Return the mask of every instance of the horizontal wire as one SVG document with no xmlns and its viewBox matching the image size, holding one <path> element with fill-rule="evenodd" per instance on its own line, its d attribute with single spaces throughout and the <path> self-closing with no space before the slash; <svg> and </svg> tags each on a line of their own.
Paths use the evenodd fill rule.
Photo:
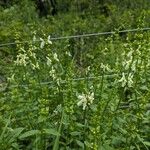
<svg viewBox="0 0 150 150">
<path fill-rule="evenodd" d="M 103 32 L 93 33 L 87 34 L 77 35 L 69 36 L 55 37 L 49 39 L 51 40 L 55 40 L 68 39 L 73 38 L 88 37 L 92 36 L 105 35 L 114 34 L 117 32 L 113 31 L 111 32 Z M 78 81 L 88 79 L 98 79 L 102 77 L 103 76 L 100 76 L 96 77 L 92 77 L 84 78 L 80 78 L 65 80 L 61 80 L 60 83 L 66 83 L 68 81 Z M 150 28 L 143 28 L 141 29 L 133 29 L 118 31 L 118 33 L 134 32 L 139 31 L 145 31 L 150 30 Z M 19 44 L 31 42 L 29 41 L 22 41 L 24 42 L 8 43 L 0 44 L 0 48 L 1 47 L 9 45 Z M 30 84 L 26 85 L 15 85 L 9 86 L 9 88 L 22 87 L 26 87 L 30 85 Z M 37 84 L 43 85 L 47 85 L 53 83 L 54 83 L 54 81 L 51 81 L 47 82 L 42 82 Z M 109 77 L 110 77 L 118 75 L 119 74 L 115 74 L 111 75 L 103 75 Z M 35 40 L 35 42 L 42 41 L 40 40 Z"/>
<path fill-rule="evenodd" d="M 69 36 L 55 37 L 50 38 L 51 41 L 59 40 L 68 39 L 74 38 L 89 37 L 94 36 L 105 35 L 109 35 L 117 33 L 122 33 L 133 32 L 142 31 L 146 31 L 150 30 L 150 27 L 146 27 L 148 28 L 141 28 L 141 29 L 139 28 L 135 29 L 131 29 L 123 30 L 116 32 L 118 31 L 106 32 L 91 33 L 84 34 L 74 35 Z M 30 43 L 31 41 L 24 41 L 20 42 L 16 42 L 4 43 L 0 44 L 0 48 L 1 47 L 12 45 L 19 44 Z M 41 41 L 40 39 L 38 40 L 33 41 L 34 42 L 39 42 Z"/>
<path fill-rule="evenodd" d="M 99 79 L 103 77 L 101 76 L 94 76 L 92 77 L 86 77 L 76 78 L 65 80 L 58 80 L 60 84 L 66 83 L 70 81 L 77 81 L 88 80 Z M 16 85 L 18 84 L 14 85 L 10 85 L 8 88 L 10 89 L 20 87 L 27 87 L 33 84 L 28 83 L 30 84 L 22 84 Z M 56 81 L 46 81 L 48 82 L 44 82 L 36 83 L 40 86 L 41 85 L 47 85 L 58 82 Z M 104 75 L 105 78 L 112 78 L 117 76 L 120 74 L 114 74 L 110 75 Z"/>
</svg>

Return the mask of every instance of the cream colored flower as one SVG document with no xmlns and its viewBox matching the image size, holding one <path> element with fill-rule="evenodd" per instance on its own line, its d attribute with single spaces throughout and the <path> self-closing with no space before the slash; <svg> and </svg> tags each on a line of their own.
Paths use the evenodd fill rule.
<svg viewBox="0 0 150 150">
<path fill-rule="evenodd" d="M 52 66 L 51 70 L 49 72 L 50 76 L 54 79 L 56 79 L 56 72 L 53 66 Z"/>
<path fill-rule="evenodd" d="M 50 66 L 51 66 L 52 62 L 50 58 L 48 57 L 46 57 L 47 61 L 47 65 Z"/>
<path fill-rule="evenodd" d="M 102 62 L 100 68 L 103 69 L 104 73 L 106 71 L 111 72 L 111 70 L 108 65 L 109 64 L 104 65 Z"/>
<path fill-rule="evenodd" d="M 91 105 L 93 103 L 94 97 L 94 93 L 90 93 L 86 94 L 82 93 L 82 94 L 78 96 L 79 102 L 77 104 L 78 106 L 82 106 L 83 108 L 83 110 L 85 110 L 87 106 Z"/>
<path fill-rule="evenodd" d="M 41 69 L 39 67 L 39 63 L 37 61 L 36 64 L 32 64 L 34 63 L 30 64 L 32 65 L 32 69 L 34 70 L 37 69 Z"/>
<path fill-rule="evenodd" d="M 45 43 L 44 39 L 40 38 L 41 43 L 40 46 L 41 49 L 44 48 Z"/>
<path fill-rule="evenodd" d="M 34 57 L 32 58 L 36 59 L 36 54 L 30 50 L 29 51 L 29 56 Z"/>
<path fill-rule="evenodd" d="M 122 73 L 122 78 L 117 82 L 121 82 L 123 88 L 124 87 L 125 87 L 127 83 L 126 76 L 125 78 L 125 73 Z"/>
<path fill-rule="evenodd" d="M 15 78 L 15 74 L 12 74 L 12 76 L 7 78 L 9 82 L 10 81 L 11 82 L 15 80 L 14 76 Z"/>
<path fill-rule="evenodd" d="M 54 56 L 54 61 L 55 59 L 58 63 L 59 61 L 58 57 L 56 53 L 54 53 L 53 58 Z"/>
<path fill-rule="evenodd" d="M 70 57 L 71 57 L 71 53 L 67 51 L 64 53 L 69 56 Z"/>
<path fill-rule="evenodd" d="M 50 34 L 48 37 L 48 43 L 51 44 L 52 44 L 52 41 L 50 39 Z"/>
<path fill-rule="evenodd" d="M 36 40 L 36 36 L 34 34 L 33 39 L 34 43 Z"/>
<path fill-rule="evenodd" d="M 119 82 L 123 85 L 121 86 L 124 87 L 127 85 L 128 87 L 132 87 L 133 83 L 133 74 L 131 73 L 129 73 L 128 77 L 124 75 L 126 74 L 124 73 L 122 73 L 122 78 L 117 82 Z"/>
<path fill-rule="evenodd" d="M 128 76 L 128 87 L 132 87 L 133 83 L 133 74 L 131 72 Z"/>
<path fill-rule="evenodd" d="M 26 55 L 28 54 L 21 54 L 21 53 L 17 55 L 17 60 L 15 62 L 16 65 L 19 65 L 26 66 L 28 62 L 26 61 L 30 58 Z"/>
</svg>

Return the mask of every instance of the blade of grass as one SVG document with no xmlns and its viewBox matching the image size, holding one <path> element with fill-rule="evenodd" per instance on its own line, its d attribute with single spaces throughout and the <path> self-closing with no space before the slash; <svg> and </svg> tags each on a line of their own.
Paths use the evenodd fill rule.
<svg viewBox="0 0 150 150">
<path fill-rule="evenodd" d="M 64 114 L 64 111 L 62 109 L 62 114 L 60 124 L 58 129 L 58 133 L 59 133 L 56 137 L 53 148 L 53 150 L 58 150 L 59 148 L 59 141 L 61 134 L 62 127 Z"/>
</svg>

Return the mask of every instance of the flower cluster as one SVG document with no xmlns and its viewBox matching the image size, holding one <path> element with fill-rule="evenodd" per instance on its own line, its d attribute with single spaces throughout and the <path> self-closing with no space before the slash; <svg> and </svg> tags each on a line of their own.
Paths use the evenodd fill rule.
<svg viewBox="0 0 150 150">
<path fill-rule="evenodd" d="M 125 86 L 130 87 L 134 86 L 133 85 L 133 80 L 134 74 L 136 71 L 136 65 L 137 61 L 134 56 L 134 52 L 136 51 L 132 51 L 134 50 L 130 48 L 130 51 L 126 54 L 125 52 L 121 55 L 126 58 L 124 60 L 122 63 L 122 66 L 124 70 L 124 73 L 123 71 L 122 76 L 120 80 L 117 81 L 120 82 L 122 87 L 127 87 Z M 126 48 L 126 45 L 125 46 Z"/>
<path fill-rule="evenodd" d="M 52 44 L 50 37 L 50 34 L 47 39 L 47 41 L 46 40 L 45 42 L 43 38 L 40 38 L 41 43 L 40 44 L 40 48 L 43 49 L 46 43 L 47 42 L 48 44 Z"/>
<path fill-rule="evenodd" d="M 136 66 L 137 60 L 135 59 L 133 59 L 133 52 L 135 51 L 132 50 L 128 52 L 126 58 L 124 62 L 123 60 L 123 64 L 122 62 L 123 67 L 125 70 L 129 70 L 129 69 L 133 72 L 137 71 L 136 70 Z"/>
<path fill-rule="evenodd" d="M 104 72 L 109 71 L 107 72 L 111 72 L 111 69 L 110 69 L 108 64 L 104 65 L 105 64 L 101 63 L 100 67 L 103 71 Z"/>
<path fill-rule="evenodd" d="M 59 61 L 58 57 L 56 53 L 55 54 L 54 52 L 53 57 L 56 62 L 60 62 Z"/>
<path fill-rule="evenodd" d="M 122 87 L 129 86 L 127 87 L 132 87 L 133 83 L 133 75 L 134 74 L 130 73 L 127 75 L 124 74 L 126 73 L 122 73 L 122 77 L 121 78 L 118 82 L 120 82 L 122 85 Z"/>
<path fill-rule="evenodd" d="M 53 54 L 53 56 L 52 56 L 53 58 L 51 58 L 51 56 L 46 56 L 46 60 L 48 61 L 46 63 L 48 67 L 50 68 L 49 74 L 54 80 L 56 79 L 56 70 L 54 66 L 54 64 L 55 62 L 59 62 L 59 60 L 58 57 L 56 53 Z M 54 61 L 56 61 L 54 62 Z"/>
<path fill-rule="evenodd" d="M 20 65 L 25 66 L 27 65 L 27 60 L 30 58 L 26 55 L 28 54 L 22 53 L 24 54 L 21 53 L 17 55 L 17 61 L 16 59 L 15 64 L 19 66 L 19 65 L 22 66 Z"/>
<path fill-rule="evenodd" d="M 41 69 L 39 67 L 39 63 L 38 62 L 34 63 L 36 64 L 32 63 L 31 64 L 33 70 L 37 69 Z"/>
<path fill-rule="evenodd" d="M 76 104 L 79 106 L 83 106 L 83 110 L 85 110 L 87 106 L 91 105 L 93 103 L 94 97 L 94 93 L 93 92 L 91 93 L 86 94 L 82 93 L 81 95 L 78 95 L 79 102 Z"/>
</svg>

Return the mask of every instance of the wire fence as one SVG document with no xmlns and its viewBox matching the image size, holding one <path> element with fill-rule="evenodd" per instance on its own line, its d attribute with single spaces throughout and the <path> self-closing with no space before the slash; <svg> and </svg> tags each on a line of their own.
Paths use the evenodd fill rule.
<svg viewBox="0 0 150 150">
<path fill-rule="evenodd" d="M 61 79 L 49 81 L 39 81 L 33 84 L 29 81 L 28 82 L 28 83 L 21 84 L 21 83 L 16 84 L 12 84 L 8 81 L 0 78 L 0 92 L 4 92 L 8 93 L 10 91 L 16 88 L 22 88 L 24 92 L 29 89 L 35 86 L 35 87 L 39 87 L 48 86 L 48 88 L 54 88 L 54 86 L 53 85 L 57 83 L 58 84 L 66 84 L 70 82 L 87 81 L 92 81 L 90 82 L 96 81 L 96 82 L 101 80 L 103 78 L 108 79 L 112 79 L 113 81 L 121 77 L 121 73 L 112 72 L 112 74 L 105 74 L 96 76 L 72 77 L 74 78 L 65 79 Z M 141 31 L 149 31 L 150 29 L 150 28 L 143 28 L 141 29 L 132 29 L 119 31 L 105 32 L 91 33 L 76 35 L 67 36 L 57 37 L 51 37 L 50 40 L 53 41 L 66 39 L 79 38 L 83 38 L 96 36 L 105 35 L 110 35 L 120 33 L 136 32 Z M 41 39 L 38 40 L 33 41 L 29 41 L 16 42 L 8 43 L 4 43 L 0 44 L 0 47 L 8 46 L 17 44 L 21 44 L 33 42 L 41 42 Z M 8 97 L 6 93 L 6 96 L 0 98 L 1 101 L 10 102 L 9 97 L 9 93 L 8 95 Z M 124 105 L 124 103 L 118 108 L 123 109 L 131 107 L 129 105 L 125 103 Z M 29 101 L 19 101 L 19 103 L 32 103 Z M 52 97 L 55 95 L 48 95 Z M 46 38 L 45 40 L 47 40 Z M 14 109 L 16 109 L 15 107 Z M 7 90 L 8 88 L 8 91 Z M 11 100 L 11 97 L 10 98 Z"/>
<path fill-rule="evenodd" d="M 76 35 L 67 36 L 55 37 L 51 37 L 50 40 L 53 41 L 67 39 L 78 38 L 82 38 L 96 36 L 105 35 L 109 35 L 119 33 L 125 33 L 132 32 L 145 31 L 149 31 L 150 29 L 150 27 L 146 27 L 148 28 L 144 28 L 130 29 L 118 31 L 105 32 L 89 33 L 82 34 Z M 20 42 L 16 42 L 4 43 L 0 43 L 0 47 L 8 46 L 12 45 L 21 44 L 29 43 L 32 41 L 24 41 Z M 41 40 L 39 39 L 37 40 L 33 41 L 35 42 L 40 42 Z"/>
<path fill-rule="evenodd" d="M 103 77 L 101 76 L 94 76 L 92 77 L 84 77 L 76 78 L 65 80 L 50 81 L 46 82 L 41 82 L 37 84 L 42 85 L 46 85 L 51 84 L 57 82 L 62 83 L 60 84 L 66 83 L 70 81 L 78 81 L 87 80 L 100 79 Z M 105 78 L 112 78 L 118 76 L 118 74 L 113 74 L 109 75 L 104 75 Z M 23 84 L 21 86 L 20 84 L 19 86 L 23 87 L 26 87 L 30 85 Z M 10 88 L 13 88 L 18 87 L 18 86 L 18 85 L 13 85 L 14 86 L 10 86 Z"/>
<path fill-rule="evenodd" d="M 113 74 L 107 74 L 106 76 L 106 74 L 99 76 L 84 77 L 75 78 L 71 79 L 63 80 L 49 81 L 41 82 L 37 82 L 36 86 L 39 86 L 52 84 L 57 82 L 61 84 L 64 84 L 70 82 L 79 81 L 88 80 L 101 79 L 102 77 L 107 78 L 112 78 L 120 76 L 120 74 L 115 73 Z M 3 87 L 0 91 L 2 91 L 6 89 L 7 88 L 11 89 L 14 88 L 22 87 L 24 88 L 28 87 L 32 85 L 31 83 L 27 84 L 20 84 L 8 85 L 10 84 L 5 82 L 0 85 L 3 85 Z"/>
<path fill-rule="evenodd" d="M 55 37 L 50 38 L 51 41 L 67 39 L 76 38 L 89 37 L 103 35 L 107 35 L 119 33 L 135 32 L 142 31 L 149 31 L 150 29 L 149 27 L 145 28 L 142 28 L 123 30 L 116 32 L 118 31 L 106 32 L 102 32 L 86 34 L 74 35 L 69 36 Z M 99 79 L 103 77 L 101 76 L 94 76 L 92 77 L 82 77 L 76 78 L 65 80 L 59 80 L 58 82 L 62 84 L 65 83 L 67 83 L 69 81 L 75 81 L 88 80 Z M 1 84 L 1 85 L 6 84 L 8 84 L 9 86 L 7 87 L 10 89 L 20 87 L 27 87 L 31 85 L 30 83 L 28 84 L 22 84 L 10 85 L 9 84 L 10 83 L 6 83 L 6 81 Z M 21 41 L 23 42 L 18 42 L 6 43 L 0 44 L 0 47 L 8 46 L 11 45 L 27 43 L 32 42 L 30 41 Z M 39 82 L 36 84 L 41 85 L 48 85 L 56 82 L 58 81 L 47 81 L 45 82 Z M 105 78 L 112 78 L 120 75 L 118 74 L 112 74 L 110 75 L 104 75 Z M 35 40 L 34 42 L 40 42 L 41 40 L 40 38 L 39 40 Z"/>
</svg>

